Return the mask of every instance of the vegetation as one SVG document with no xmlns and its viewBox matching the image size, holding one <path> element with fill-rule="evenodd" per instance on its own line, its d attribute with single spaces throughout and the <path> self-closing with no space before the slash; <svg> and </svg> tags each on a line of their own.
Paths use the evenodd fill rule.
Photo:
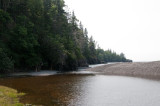
<svg viewBox="0 0 160 106">
<path fill-rule="evenodd" d="M 103 49 L 99 48 L 97 50 L 97 56 L 98 60 L 102 63 L 102 62 L 106 63 L 107 62 L 132 62 L 132 60 L 126 59 L 125 55 L 122 53 L 120 55 L 115 52 L 114 52 L 110 50 L 108 50 L 104 51 Z"/>
<path fill-rule="evenodd" d="M 4 74 L 4 71 L 8 71 L 13 68 L 13 62 L 12 61 L 0 47 L 0 60 L 1 58 L 0 63 L 0 72 L 3 72 Z"/>
<path fill-rule="evenodd" d="M 19 102 L 19 97 L 25 94 L 21 93 L 17 93 L 17 91 L 13 89 L 7 87 L 1 86 L 0 87 L 0 104 L 3 106 L 25 106 Z"/>
<path fill-rule="evenodd" d="M 121 61 L 125 62 L 128 61 L 123 54 L 119 55 L 115 53 L 110 51 L 111 50 L 105 51 L 101 48 L 96 49 L 96 43 L 91 36 L 89 39 L 87 29 L 83 27 L 82 23 L 78 21 L 74 13 L 67 12 L 64 10 L 65 4 L 63 0 L 0 0 L 0 73 L 9 72 L 12 70 L 34 70 L 47 69 L 54 70 L 52 69 L 61 70 L 75 70 L 79 66 L 87 66 L 88 64 L 92 64 L 104 62 Z"/>
</svg>

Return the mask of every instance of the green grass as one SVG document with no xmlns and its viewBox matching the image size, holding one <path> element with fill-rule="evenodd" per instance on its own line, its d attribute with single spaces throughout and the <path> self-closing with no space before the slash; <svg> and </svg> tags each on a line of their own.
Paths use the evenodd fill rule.
<svg viewBox="0 0 160 106">
<path fill-rule="evenodd" d="M 19 102 L 19 97 L 24 95 L 24 93 L 19 93 L 15 90 L 7 87 L 1 86 L 0 87 L 0 106 L 23 106 L 25 105 Z"/>
</svg>

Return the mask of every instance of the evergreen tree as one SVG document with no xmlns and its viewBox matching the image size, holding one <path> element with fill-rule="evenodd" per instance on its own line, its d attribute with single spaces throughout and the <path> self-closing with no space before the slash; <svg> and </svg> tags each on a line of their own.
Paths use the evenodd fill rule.
<svg viewBox="0 0 160 106">
<path fill-rule="evenodd" d="M 72 14 L 68 13 L 64 10 L 65 5 L 63 0 L 0 0 L 0 72 L 7 72 L 13 69 L 16 70 L 21 70 L 25 71 L 30 70 L 35 70 L 37 71 L 41 69 L 60 70 L 76 70 L 78 66 L 86 66 L 89 64 L 94 64 L 104 62 L 110 62 L 121 61 L 125 62 L 127 61 L 129 62 L 132 61 L 125 58 L 124 54 L 119 55 L 109 50 L 105 51 L 99 48 L 96 48 L 96 44 L 93 37 L 88 37 L 88 33 L 87 29 L 83 27 L 82 23 L 77 19 L 74 11 Z"/>
<path fill-rule="evenodd" d="M 13 62 L 7 55 L 1 47 L 0 49 L 0 73 L 4 73 L 9 72 L 13 69 Z"/>
</svg>

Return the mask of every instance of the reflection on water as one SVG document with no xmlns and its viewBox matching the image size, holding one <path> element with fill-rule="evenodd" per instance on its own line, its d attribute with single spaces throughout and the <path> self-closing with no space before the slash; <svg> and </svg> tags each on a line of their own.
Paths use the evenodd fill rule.
<svg viewBox="0 0 160 106">
<path fill-rule="evenodd" d="M 160 81 L 155 81 L 130 77 L 112 76 L 94 75 L 92 74 L 62 74 L 58 75 L 49 76 L 37 77 L 15 78 L 0 79 L 0 85 L 3 85 L 17 89 L 19 92 L 23 92 L 27 93 L 23 98 L 22 96 L 21 101 L 25 103 L 38 104 L 39 104 L 47 106 L 59 105 L 76 106 L 160 106 Z"/>
</svg>

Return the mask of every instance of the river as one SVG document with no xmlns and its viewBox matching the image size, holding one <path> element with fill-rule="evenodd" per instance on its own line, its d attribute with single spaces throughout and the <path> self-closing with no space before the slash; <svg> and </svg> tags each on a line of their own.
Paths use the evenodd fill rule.
<svg viewBox="0 0 160 106">
<path fill-rule="evenodd" d="M 22 92 L 26 93 L 26 95 L 20 98 L 20 101 L 24 103 L 40 105 L 49 106 L 55 106 L 53 105 L 62 106 L 160 106 L 160 81 L 156 80 L 152 80 L 139 78 L 120 76 L 118 76 L 96 75 L 96 73 L 80 71 L 81 72 L 75 72 L 55 74 L 50 76 L 46 76 L 24 77 L 19 77 L 1 78 L 0 81 L 0 85 L 2 85 L 10 87 L 16 89 L 20 92 Z"/>
</svg>

